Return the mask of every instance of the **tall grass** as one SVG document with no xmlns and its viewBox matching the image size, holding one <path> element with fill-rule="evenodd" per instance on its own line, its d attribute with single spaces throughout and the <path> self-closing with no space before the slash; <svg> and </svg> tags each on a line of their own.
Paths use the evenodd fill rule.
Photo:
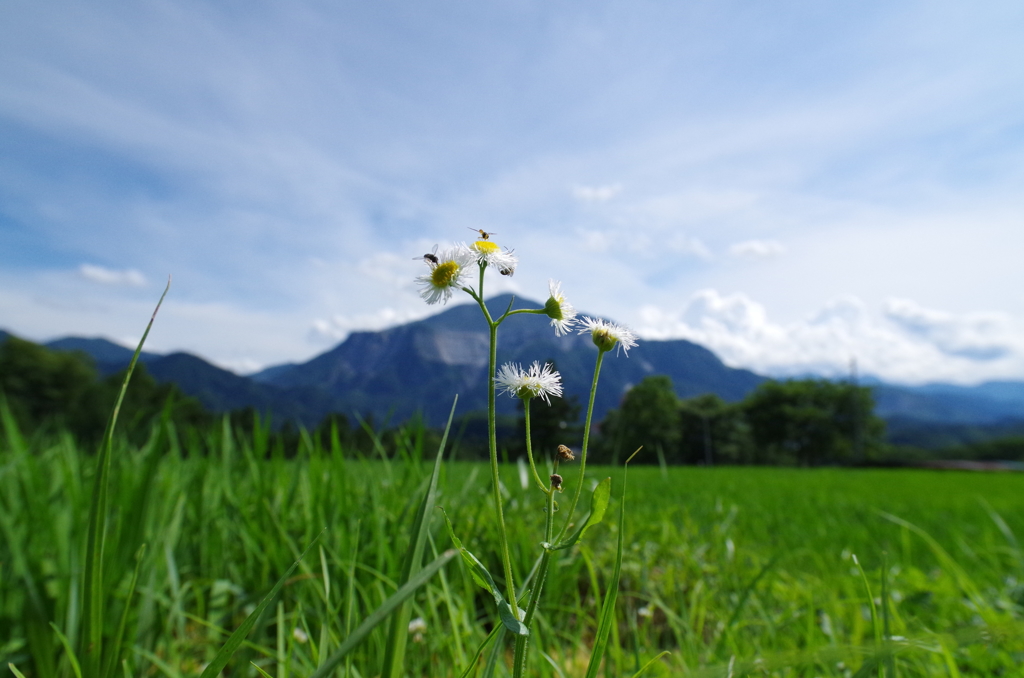
<svg viewBox="0 0 1024 678">
<path fill-rule="evenodd" d="M 651 667 L 654 674 L 729 675 L 761 664 L 777 675 L 852 675 L 880 652 L 893 651 L 898 675 L 990 675 L 1012 675 L 1023 656 L 1021 553 L 1012 536 L 1024 533 L 1019 497 L 1024 495 L 1024 477 L 958 473 L 720 468 L 633 468 L 627 531 L 606 520 L 580 546 L 556 552 L 545 587 L 554 605 L 538 610 L 532 671 L 538 675 L 582 675 L 591 654 L 601 602 L 615 559 L 615 539 L 624 536 L 622 577 L 605 667 L 609 675 L 631 674 L 664 649 L 673 653 Z M 306 547 L 320 537 L 226 667 L 235 675 L 309 676 L 399 587 L 414 517 L 432 468 L 420 429 L 405 430 L 386 459 L 357 457 L 307 441 L 289 458 L 268 448 L 266 430 L 232 431 L 226 426 L 203 442 L 218 454 L 197 457 L 181 447 L 178 432 L 163 422 L 144 446 L 132 449 L 115 438 L 111 458 L 106 558 L 111 564 L 108 628 L 116 628 L 130 588 L 140 543 L 137 592 L 126 621 L 127 660 L 118 675 L 196 676 Z M 23 439 L 7 418 L 0 455 L 0 660 L 31 677 L 75 675 L 57 630 L 73 643 L 81 632 L 80 581 L 90 484 L 98 460 L 65 437 Z M 459 676 L 497 621 L 493 603 L 462 568 L 448 565 L 412 596 L 410 615 L 426 622 L 420 643 L 410 639 L 404 661 L 406 675 Z M 465 541 L 484 562 L 499 558 L 487 473 L 479 464 L 441 464 L 435 492 Z M 530 527 L 543 506 L 515 464 L 500 467 L 512 566 L 522 581 L 535 564 L 536 534 Z M 388 629 L 381 624 L 335 668 L 334 676 L 377 675 L 388 646 Z M 891 638 L 876 645 L 870 604 L 880 604 L 883 558 L 890 590 Z M 443 551 L 438 515 L 425 545 L 427 559 Z M 621 469 L 599 468 L 619 488 Z M 871 595 L 858 572 L 853 556 L 863 565 Z"/>
<path fill-rule="evenodd" d="M 635 345 L 628 329 L 587 318 L 583 324 L 598 349 L 576 479 L 556 520 L 560 460 L 573 461 L 572 450 L 561 445 L 542 481 L 529 438 L 529 400 L 561 395 L 560 382 L 547 368 L 496 367 L 497 328 L 513 314 L 544 313 L 562 333 L 575 315 L 554 282 L 544 310 L 511 310 L 494 319 L 483 300 L 484 273 L 489 264 L 510 276 L 517 262 L 480 232 L 483 240 L 426 259 L 431 272 L 420 279 L 429 302 L 447 299 L 455 285 L 477 300 L 490 331 L 489 478 L 481 480 L 478 467 L 443 463 L 447 428 L 427 473 L 422 425 L 400 430 L 389 450 L 376 438 L 372 459 L 304 434 L 289 458 L 258 420 L 250 431 L 233 430 L 226 418 L 221 429 L 187 445 L 165 415 L 142 447 L 132 447 L 116 434 L 117 404 L 97 456 L 78 450 L 69 436 L 26 438 L 0 401 L 4 440 L 0 449 L 0 628 L 10 632 L 0 654 L 17 678 L 220 675 L 310 676 L 498 675 L 613 675 L 679 671 L 728 676 L 756 673 L 882 676 L 1009 671 L 1022 660 L 1023 555 L 1017 542 L 1018 520 L 995 487 L 1005 481 L 1019 497 L 1020 479 L 988 482 L 979 529 L 970 510 L 957 506 L 952 523 L 917 513 L 941 484 L 936 476 L 908 513 L 897 510 L 910 482 L 882 496 L 876 493 L 892 476 L 876 476 L 868 492 L 843 495 L 843 484 L 870 476 L 804 474 L 780 494 L 786 478 L 763 471 L 679 470 L 638 473 L 637 526 L 627 535 L 624 467 L 600 482 L 585 473 L 593 401 L 605 352 Z M 495 384 L 524 401 L 528 463 L 504 468 L 497 460 Z M 439 504 L 454 548 L 444 551 L 436 543 Z M 577 520 L 574 513 L 586 486 L 591 497 L 589 514 Z M 464 287 L 465 267 L 478 268 L 478 288 Z M 601 522 L 611 503 L 618 502 L 617 522 Z M 464 567 L 444 567 L 458 553 Z M 704 483 L 679 493 L 695 477 Z"/>
</svg>

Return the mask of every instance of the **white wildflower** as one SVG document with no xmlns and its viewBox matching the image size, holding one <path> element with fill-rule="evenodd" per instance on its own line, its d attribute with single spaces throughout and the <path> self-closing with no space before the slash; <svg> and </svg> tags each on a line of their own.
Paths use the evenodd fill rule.
<svg viewBox="0 0 1024 678">
<path fill-rule="evenodd" d="M 579 330 L 578 334 L 590 333 L 594 343 L 602 352 L 608 351 L 617 346 L 628 354 L 628 349 L 637 346 L 636 338 L 633 332 L 625 327 L 599 319 L 595 319 L 584 316 L 580 323 L 583 327 Z"/>
<path fill-rule="evenodd" d="M 576 310 L 566 299 L 561 290 L 561 283 L 554 280 L 549 280 L 549 298 L 545 304 L 544 311 L 551 320 L 551 324 L 555 329 L 556 336 L 562 336 L 571 330 L 576 321 Z"/>
<path fill-rule="evenodd" d="M 503 251 L 497 244 L 489 240 L 478 240 L 468 247 L 475 253 L 478 263 L 483 263 L 496 269 L 504 275 L 512 275 L 518 263 L 518 259 L 511 250 L 507 249 Z"/>
<path fill-rule="evenodd" d="M 445 303 L 451 298 L 454 290 L 462 288 L 473 271 L 470 267 L 476 258 L 476 252 L 462 244 L 458 244 L 454 247 L 446 250 L 437 255 L 437 262 L 431 265 L 430 273 L 416 277 L 416 282 L 423 287 L 420 292 L 421 296 L 428 304 Z"/>
<path fill-rule="evenodd" d="M 550 396 L 562 397 L 561 375 L 555 371 L 550 363 L 546 363 L 542 366 L 539 362 L 535 361 L 528 370 L 523 370 L 521 366 L 511 363 L 507 363 L 500 368 L 495 379 L 496 385 L 512 396 L 524 399 L 540 397 L 550 405 Z"/>
<path fill-rule="evenodd" d="M 422 643 L 427 629 L 427 625 L 424 619 L 419 616 L 408 623 L 408 633 L 412 635 L 412 639 L 414 643 Z"/>
</svg>

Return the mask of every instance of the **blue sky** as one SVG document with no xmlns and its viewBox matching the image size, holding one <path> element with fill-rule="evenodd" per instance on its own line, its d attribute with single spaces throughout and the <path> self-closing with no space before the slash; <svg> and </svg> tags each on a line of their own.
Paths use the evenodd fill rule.
<svg viewBox="0 0 1024 678">
<path fill-rule="evenodd" d="M 609 2 L 255 2 L 37 3 L 13 0 L 0 6 L 0 326 L 30 339 L 97 334 L 128 342 L 139 335 L 169 273 L 175 282 L 148 344 L 155 351 L 188 350 L 239 372 L 313 356 L 358 329 L 377 329 L 429 315 L 413 281 L 424 265 L 412 258 L 483 227 L 522 258 L 518 273 L 492 288 L 542 300 L 548 278 L 558 278 L 575 307 L 629 324 L 645 338 L 687 337 L 711 347 L 729 363 L 772 374 L 843 373 L 854 356 L 863 372 L 907 383 L 1024 378 L 1024 41 L 1021 3 Z"/>
</svg>

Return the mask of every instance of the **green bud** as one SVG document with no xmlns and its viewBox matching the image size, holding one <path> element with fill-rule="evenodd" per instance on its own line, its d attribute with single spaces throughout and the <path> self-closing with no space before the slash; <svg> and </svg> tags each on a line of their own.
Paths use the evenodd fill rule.
<svg viewBox="0 0 1024 678">
<path fill-rule="evenodd" d="M 609 351 L 614 348 L 618 340 L 607 328 L 597 328 L 592 333 L 592 337 L 593 343 L 597 346 L 600 351 L 605 352 Z"/>
<path fill-rule="evenodd" d="M 544 307 L 544 311 L 547 316 L 553 320 L 560 321 L 564 319 L 561 305 L 558 300 L 553 297 L 549 297 Z"/>
</svg>

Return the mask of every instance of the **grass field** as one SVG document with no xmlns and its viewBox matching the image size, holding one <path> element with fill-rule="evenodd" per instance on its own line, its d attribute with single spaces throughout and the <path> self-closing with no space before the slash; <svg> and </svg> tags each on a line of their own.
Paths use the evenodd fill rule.
<svg viewBox="0 0 1024 678">
<path fill-rule="evenodd" d="M 1024 535 L 1024 476 L 929 471 L 635 466 L 630 470 L 620 597 L 604 675 L 629 676 L 664 649 L 670 651 L 646 675 L 739 675 L 828 676 L 1019 675 L 1024 657 L 1024 555 L 1014 535 Z M 190 443 L 167 430 L 140 449 L 115 444 L 111 470 L 110 525 L 104 541 L 106 634 L 118 625 L 137 565 L 138 585 L 125 616 L 128 657 L 118 676 L 195 676 L 309 544 L 314 545 L 228 665 L 227 675 L 309 676 L 396 587 L 412 517 L 431 470 L 416 430 L 370 460 L 303 445 L 292 459 L 269 450 L 262 434 L 238 436 L 225 429 L 204 442 L 214 455 L 189 455 Z M 82 628 L 81 579 L 94 457 L 77 448 L 69 437 L 24 441 L 9 428 L 0 450 L 0 676 L 12 662 L 27 678 L 76 675 L 60 636 L 74 648 Z M 614 555 L 616 520 L 606 518 L 574 549 L 557 552 L 532 645 L 530 675 L 583 675 Z M 456 559 L 416 593 L 412 614 L 426 626 L 410 636 L 405 669 L 409 676 L 458 676 L 468 667 L 484 671 L 478 649 L 495 623 L 494 603 Z M 442 505 L 465 544 L 494 572 L 499 571 L 486 465 L 453 462 L 442 467 L 437 504 Z M 511 463 L 502 470 L 514 565 L 519 582 L 534 564 L 543 517 L 540 494 L 527 492 L 525 469 Z M 380 625 L 335 670 L 338 676 L 375 676 L 380 670 L 387 629 Z M 613 476 L 612 514 L 617 514 L 623 469 L 588 468 L 588 479 Z M 437 510 L 427 557 L 451 546 Z M 504 675 L 510 646 L 505 640 L 496 673 Z"/>
</svg>

